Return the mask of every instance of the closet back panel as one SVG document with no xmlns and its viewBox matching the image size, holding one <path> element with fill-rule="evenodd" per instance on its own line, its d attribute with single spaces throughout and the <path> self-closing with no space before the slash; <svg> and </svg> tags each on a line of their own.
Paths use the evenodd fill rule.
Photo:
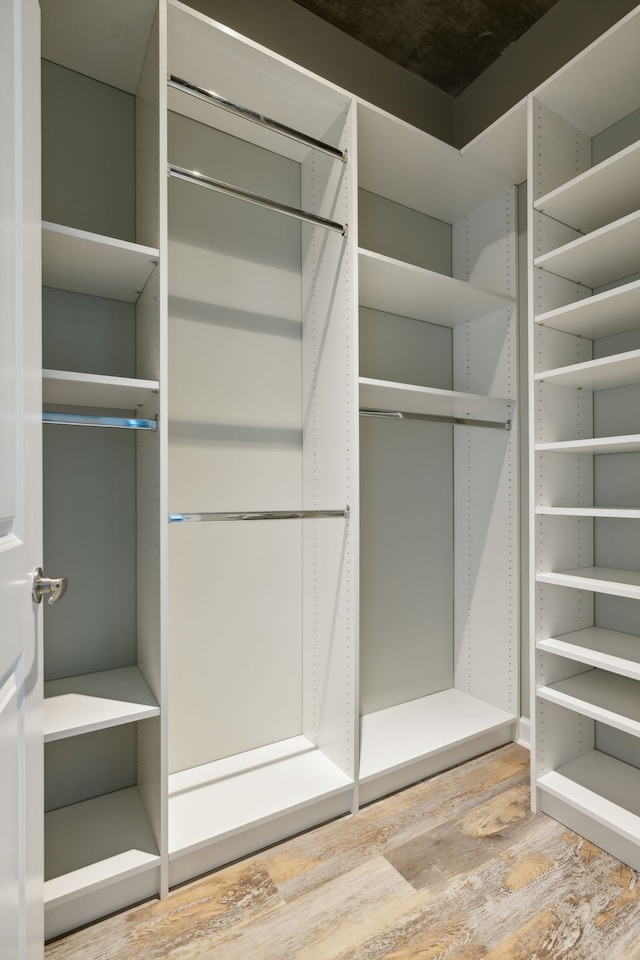
<svg viewBox="0 0 640 960">
<path fill-rule="evenodd" d="M 49 680 L 129 665 L 136 663 L 136 439 L 133 431 L 99 430 L 93 428 L 46 425 L 44 429 L 43 452 L 46 481 L 44 488 L 44 568 L 69 578 L 69 588 L 63 604 L 45 608 L 45 632 L 44 651 L 45 679 Z"/>
<path fill-rule="evenodd" d="M 452 271 L 451 246 L 451 225 L 361 188 L 358 192 L 358 239 L 360 247 L 449 276 Z"/>
<path fill-rule="evenodd" d="M 135 241 L 135 97 L 57 65 L 42 61 L 42 170 L 43 184 L 42 213 L 43 219 L 96 233 Z"/>
<path fill-rule="evenodd" d="M 76 737 L 53 741 L 45 745 L 45 810 L 48 811 L 76 803 L 135 785 L 136 781 L 136 734 L 135 723 L 92 732 Z"/>
<path fill-rule="evenodd" d="M 43 366 L 48 369 L 93 373 L 107 376 L 136 377 L 136 319 L 134 304 L 45 287 L 43 291 Z"/>
<path fill-rule="evenodd" d="M 360 307 L 360 373 L 362 377 L 443 389 L 452 389 L 452 332 L 450 328 L 427 323 L 365 307 Z"/>
<path fill-rule="evenodd" d="M 390 421 L 362 418 L 360 426 L 361 458 L 361 548 L 360 712 L 364 715 L 453 686 L 453 478 L 452 429 L 449 425 Z"/>
<path fill-rule="evenodd" d="M 169 512 L 300 509 L 302 492 L 301 333 L 301 258 L 299 222 L 183 182 L 169 181 Z M 172 772 L 301 733 L 301 620 L 302 541 L 299 522 L 255 523 L 211 523 L 171 527 L 169 541 L 171 588 L 169 678 L 169 765 Z M 295 206 L 300 204 L 300 167 L 291 161 L 173 113 L 169 118 L 169 162 L 186 166 Z"/>
</svg>

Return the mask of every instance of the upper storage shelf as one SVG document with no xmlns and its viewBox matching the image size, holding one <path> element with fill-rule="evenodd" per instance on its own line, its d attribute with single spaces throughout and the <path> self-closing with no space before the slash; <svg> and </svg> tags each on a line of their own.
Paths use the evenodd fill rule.
<svg viewBox="0 0 640 960">
<path fill-rule="evenodd" d="M 367 307 L 448 327 L 452 327 L 490 313 L 513 303 L 512 299 L 499 294 L 476 288 L 468 283 L 375 253 L 360 249 L 359 254 L 359 296 L 361 305 Z"/>
<path fill-rule="evenodd" d="M 175 0 L 169 0 L 168 9 L 169 26 L 168 69 L 169 73 L 246 109 L 265 116 L 314 138 L 336 147 L 350 100 L 347 94 L 316 78 L 308 71 L 282 58 Z M 239 116 L 171 88 L 168 92 L 169 109 L 300 162 L 310 153 L 309 148 Z"/>
<path fill-rule="evenodd" d="M 634 144 L 538 199 L 534 204 L 535 209 L 548 215 L 585 233 L 595 230 L 640 208 L 640 142 Z"/>
<path fill-rule="evenodd" d="M 638 7 L 533 92 L 535 97 L 591 137 L 596 135 L 632 112 L 637 108 L 638 89 L 640 85 L 640 8 Z"/>
<path fill-rule="evenodd" d="M 514 180 L 490 170 L 465 156 L 452 147 L 369 104 L 358 103 L 358 148 L 359 184 L 361 188 L 448 223 L 454 223 L 512 184 Z"/>
<path fill-rule="evenodd" d="M 159 382 L 153 381 L 82 373 L 71 371 L 43 370 L 43 401 L 47 404 L 92 407 L 110 409 L 133 409 L 146 403 L 154 393 L 159 390 Z"/>
<path fill-rule="evenodd" d="M 136 92 L 151 30 L 157 7 L 157 0 L 110 0 L 106 3 L 99 0 L 48 0 L 42 6 L 42 54 L 43 58 L 132 94 Z"/>
<path fill-rule="evenodd" d="M 159 251 L 153 248 L 65 226 L 44 222 L 42 236 L 43 285 L 90 295 L 129 302 L 136 302 L 158 262 Z"/>
</svg>

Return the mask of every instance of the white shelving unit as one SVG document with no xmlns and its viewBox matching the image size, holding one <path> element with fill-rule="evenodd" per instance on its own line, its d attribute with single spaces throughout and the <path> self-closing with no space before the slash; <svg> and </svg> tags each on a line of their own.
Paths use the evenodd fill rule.
<svg viewBox="0 0 640 960">
<path fill-rule="evenodd" d="M 182 523 L 169 530 L 170 603 L 168 679 L 169 714 L 169 877 L 171 885 L 354 808 L 357 743 L 355 696 L 356 618 L 357 468 L 351 442 L 357 410 L 357 372 L 353 355 L 355 305 L 349 278 L 357 273 L 356 231 L 342 229 L 356 218 L 352 97 L 176 1 L 168 4 L 168 73 L 301 133 L 302 143 L 173 86 L 169 89 L 168 162 L 260 196 L 256 204 L 172 177 L 168 183 L 169 318 L 169 512 L 304 511 L 351 508 L 349 518 L 248 523 Z M 203 591 L 196 570 L 204 565 L 211 571 L 210 589 Z M 306 214 L 302 221 L 273 209 L 274 202 Z"/>
<path fill-rule="evenodd" d="M 640 73 L 635 47 L 640 36 L 640 7 L 532 94 L 529 112 L 530 159 L 529 164 L 530 359 L 531 511 L 531 611 L 534 747 L 532 758 L 533 804 L 635 868 L 640 865 L 640 812 L 635 797 L 640 775 L 638 688 L 640 651 L 636 609 L 640 596 L 640 554 L 636 548 L 640 503 L 637 496 L 640 444 L 632 413 L 640 390 L 640 339 L 638 270 L 640 129 L 635 121 Z"/>
<path fill-rule="evenodd" d="M 515 202 L 513 180 L 367 104 L 358 105 L 360 368 L 360 743 L 359 794 L 363 803 L 512 739 L 517 716 L 516 661 L 517 555 L 509 549 L 515 524 L 516 430 L 505 429 L 514 419 L 516 391 L 515 344 Z M 469 555 L 487 560 L 469 564 Z"/>
<path fill-rule="evenodd" d="M 167 516 L 161 465 L 166 439 L 163 407 L 166 294 L 160 228 L 162 200 L 159 189 L 163 145 L 160 121 L 161 30 L 156 2 L 89 4 L 74 1 L 46 5 L 42 12 L 43 129 L 43 406 L 52 416 L 65 409 L 56 426 L 44 426 L 44 567 L 70 579 L 63 602 L 46 610 L 44 636 L 45 712 L 45 930 L 48 938 L 166 889 L 166 760 L 163 680 L 161 676 L 163 615 L 161 593 L 166 566 L 162 553 L 161 515 Z M 153 426 L 145 430 L 94 429 L 103 425 L 113 427 Z"/>
</svg>

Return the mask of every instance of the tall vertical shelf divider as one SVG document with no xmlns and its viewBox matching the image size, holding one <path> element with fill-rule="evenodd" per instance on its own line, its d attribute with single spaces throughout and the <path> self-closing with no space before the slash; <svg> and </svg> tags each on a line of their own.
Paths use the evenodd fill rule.
<svg viewBox="0 0 640 960">
<path fill-rule="evenodd" d="M 139 1 L 120 6 L 52 2 L 43 8 L 43 390 L 45 465 L 45 567 L 69 577 L 68 591 L 60 605 L 45 609 L 45 929 L 48 938 L 161 891 L 164 879 L 166 802 L 161 669 L 161 613 L 163 484 L 161 466 L 164 430 L 161 401 L 163 288 L 160 248 L 159 176 L 161 143 L 158 77 L 162 47 L 156 3 Z"/>
<path fill-rule="evenodd" d="M 513 739 L 518 710 L 517 424 L 516 260 L 517 220 L 512 180 L 460 155 L 458 151 L 367 104 L 358 104 L 360 215 L 359 257 L 361 465 L 360 799 L 365 802 Z"/>
<path fill-rule="evenodd" d="M 354 303 L 354 108 L 347 95 L 181 4 L 169 2 L 169 455 L 171 603 L 169 665 L 169 853 L 172 884 L 355 807 L 357 575 L 354 544 L 357 468 Z"/>
<path fill-rule="evenodd" d="M 532 770 L 535 805 L 637 869 L 640 865 L 640 745 L 638 719 L 640 644 L 638 613 L 640 573 L 638 480 L 640 464 L 636 410 L 640 395 L 638 282 L 640 255 L 635 231 L 639 216 L 638 161 L 640 141 L 638 44 L 640 40 L 640 14 L 637 9 L 532 94 L 529 105 L 530 324 L 532 615 L 532 667 L 535 728 Z"/>
</svg>

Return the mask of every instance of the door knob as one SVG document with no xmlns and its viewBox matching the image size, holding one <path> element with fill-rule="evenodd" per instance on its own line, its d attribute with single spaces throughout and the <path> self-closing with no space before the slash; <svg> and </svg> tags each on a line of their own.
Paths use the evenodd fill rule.
<svg viewBox="0 0 640 960">
<path fill-rule="evenodd" d="M 44 595 L 49 595 L 48 603 L 53 604 L 59 600 L 65 593 L 67 589 L 68 581 L 67 577 L 53 578 L 48 578 L 44 577 L 42 567 L 37 567 L 33 574 L 32 589 L 32 598 L 35 603 L 40 604 Z"/>
</svg>

